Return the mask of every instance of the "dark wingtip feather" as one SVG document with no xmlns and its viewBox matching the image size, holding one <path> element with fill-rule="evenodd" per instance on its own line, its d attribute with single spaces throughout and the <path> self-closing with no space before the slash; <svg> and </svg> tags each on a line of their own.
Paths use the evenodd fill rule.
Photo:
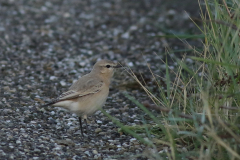
<svg viewBox="0 0 240 160">
<path fill-rule="evenodd" d="M 39 107 L 46 107 L 52 105 L 56 103 L 57 102 L 53 101 L 52 102 L 45 104 Z"/>
<path fill-rule="evenodd" d="M 48 103 L 41 106 L 39 107 L 46 107 L 54 104 L 58 102 L 59 102 L 59 98 L 55 99 Z"/>
</svg>

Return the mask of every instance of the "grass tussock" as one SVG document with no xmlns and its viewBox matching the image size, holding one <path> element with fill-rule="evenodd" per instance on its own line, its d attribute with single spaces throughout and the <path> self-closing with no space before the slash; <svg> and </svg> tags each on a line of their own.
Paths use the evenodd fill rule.
<svg viewBox="0 0 240 160">
<path fill-rule="evenodd" d="M 150 147 L 142 154 L 151 159 L 170 159 L 174 160 L 179 159 L 240 159 L 240 85 L 240 9 L 240 3 L 236 0 L 206 0 L 200 6 L 206 10 L 201 12 L 203 27 L 199 28 L 204 36 L 203 51 L 199 52 L 195 49 L 195 57 L 190 57 L 195 63 L 191 66 L 186 64 L 186 56 L 179 60 L 176 59 L 179 65 L 177 70 L 170 70 L 167 60 L 165 60 L 166 68 L 165 73 L 165 77 L 160 77 L 158 74 L 151 72 L 153 77 L 156 81 L 156 85 L 159 89 L 158 93 L 151 92 L 131 71 L 129 72 L 141 86 L 152 101 L 141 103 L 126 93 L 125 95 L 145 112 L 155 124 L 145 124 L 141 126 L 125 126 L 118 124 L 124 132 L 131 134 Z M 163 87 L 159 82 L 164 80 L 166 85 Z M 142 138 L 142 134 L 149 138 Z"/>
</svg>

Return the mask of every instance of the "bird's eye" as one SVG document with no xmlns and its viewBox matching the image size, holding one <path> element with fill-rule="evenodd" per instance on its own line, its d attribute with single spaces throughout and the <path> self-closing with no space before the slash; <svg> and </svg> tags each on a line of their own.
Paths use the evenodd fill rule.
<svg viewBox="0 0 240 160">
<path fill-rule="evenodd" d="M 112 67 L 110 65 L 106 65 L 107 69 L 108 68 Z"/>
</svg>

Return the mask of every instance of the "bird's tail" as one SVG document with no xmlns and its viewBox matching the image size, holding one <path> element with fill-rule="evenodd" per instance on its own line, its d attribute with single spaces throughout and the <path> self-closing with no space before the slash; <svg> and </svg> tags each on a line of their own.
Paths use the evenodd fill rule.
<svg viewBox="0 0 240 160">
<path fill-rule="evenodd" d="M 50 102 L 39 107 L 45 107 L 50 106 L 56 103 L 56 101 L 51 101 L 53 102 Z"/>
</svg>

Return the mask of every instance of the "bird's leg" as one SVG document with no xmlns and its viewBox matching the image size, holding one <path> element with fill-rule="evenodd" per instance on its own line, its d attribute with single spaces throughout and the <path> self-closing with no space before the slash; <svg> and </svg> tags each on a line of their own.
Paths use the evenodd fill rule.
<svg viewBox="0 0 240 160">
<path fill-rule="evenodd" d="M 84 120 L 84 121 L 86 125 L 86 131 L 88 131 L 87 119 L 87 115 L 85 115 L 83 116 Z"/>
<path fill-rule="evenodd" d="M 79 117 L 79 120 L 80 128 L 82 136 L 84 136 L 83 133 L 82 124 L 81 117 Z"/>
<path fill-rule="evenodd" d="M 84 121 L 86 125 L 86 133 L 88 131 L 87 120 L 85 118 Z"/>
</svg>

